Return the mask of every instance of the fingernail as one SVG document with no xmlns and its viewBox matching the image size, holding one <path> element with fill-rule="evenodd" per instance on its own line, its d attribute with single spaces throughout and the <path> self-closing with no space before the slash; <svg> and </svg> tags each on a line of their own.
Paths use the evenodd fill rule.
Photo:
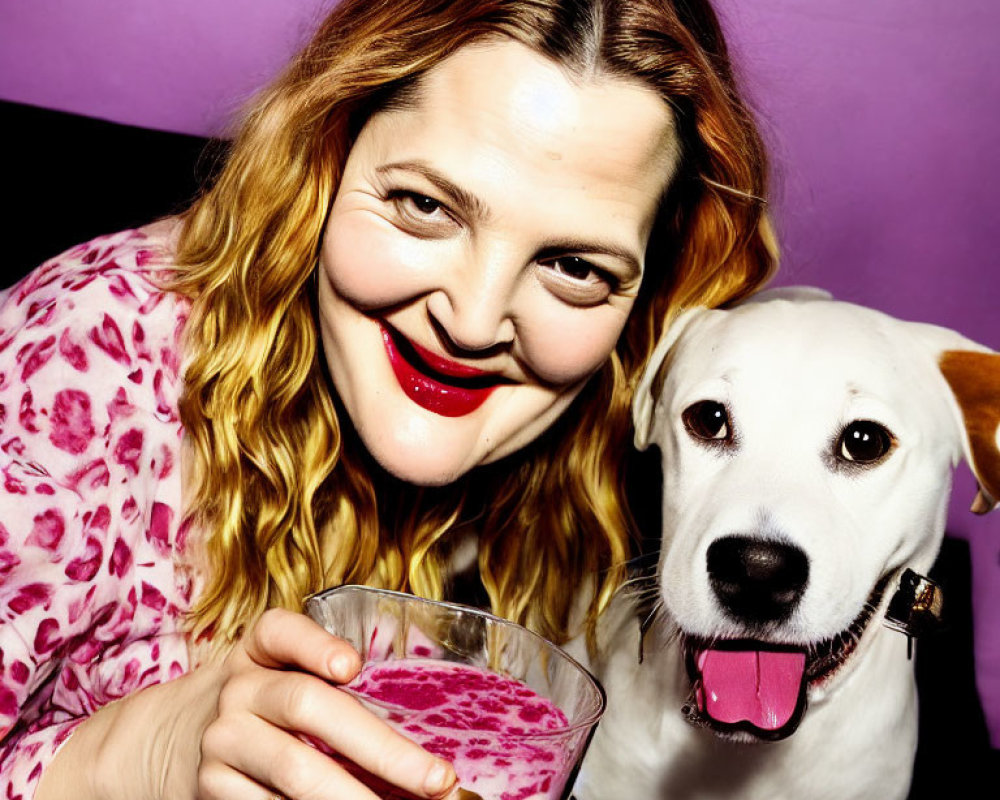
<svg viewBox="0 0 1000 800">
<path fill-rule="evenodd" d="M 438 761 L 431 769 L 425 778 L 424 789 L 427 794 L 433 797 L 442 795 L 454 785 L 457 780 L 457 778 L 451 766 L 445 762 Z"/>
<path fill-rule="evenodd" d="M 331 677 L 337 679 L 341 678 L 346 669 L 346 659 L 342 656 L 339 655 L 333 656 L 328 660 L 328 669 Z"/>
<path fill-rule="evenodd" d="M 331 657 L 328 663 L 328 668 L 330 671 L 331 677 L 338 681 L 345 682 L 353 678 L 357 672 L 356 660 L 348 655 L 339 654 Z"/>
</svg>

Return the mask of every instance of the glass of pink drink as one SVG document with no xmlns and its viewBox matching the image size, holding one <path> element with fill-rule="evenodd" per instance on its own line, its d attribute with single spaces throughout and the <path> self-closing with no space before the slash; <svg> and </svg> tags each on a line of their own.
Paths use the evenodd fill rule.
<svg viewBox="0 0 1000 800">
<path fill-rule="evenodd" d="M 590 734 L 604 710 L 604 695 L 588 672 L 561 649 L 523 627 L 470 607 L 426 600 L 406 594 L 357 586 L 342 586 L 309 598 L 305 607 L 310 616 L 334 634 L 352 643 L 365 662 L 359 677 L 343 688 L 405 735 L 454 764 L 461 785 L 488 800 L 559 800 L 583 753 Z"/>
</svg>

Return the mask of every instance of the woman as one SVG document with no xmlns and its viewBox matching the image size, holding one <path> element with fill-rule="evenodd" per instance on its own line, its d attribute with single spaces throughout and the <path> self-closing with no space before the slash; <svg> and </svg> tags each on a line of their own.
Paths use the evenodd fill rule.
<svg viewBox="0 0 1000 800">
<path fill-rule="evenodd" d="M 345 0 L 303 53 L 251 109 L 221 175 L 182 220 L 95 241 L 44 265 L 3 298 L 3 347 L 11 362 L 4 380 L 6 483 L 0 566 L 5 572 L 4 672 L 0 692 L 7 794 L 48 798 L 337 798 L 373 796 L 300 733 L 418 797 L 442 797 L 455 786 L 452 769 L 388 729 L 336 688 L 358 671 L 357 654 L 297 612 L 305 595 L 331 584 L 360 582 L 452 598 L 469 575 L 496 611 L 559 641 L 570 634 L 573 599 L 588 592 L 590 625 L 624 576 L 629 525 L 617 469 L 626 449 L 630 389 L 665 320 L 684 304 L 732 302 L 759 287 L 773 266 L 763 209 L 764 159 L 754 127 L 735 89 L 716 19 L 704 3 L 533 0 L 368 2 Z"/>
</svg>

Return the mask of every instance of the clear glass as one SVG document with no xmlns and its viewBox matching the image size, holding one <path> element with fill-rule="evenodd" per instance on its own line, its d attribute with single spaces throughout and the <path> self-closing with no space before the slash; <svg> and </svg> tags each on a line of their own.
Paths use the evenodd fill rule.
<svg viewBox="0 0 1000 800">
<path fill-rule="evenodd" d="M 459 746 L 461 754 L 474 753 L 472 761 L 460 754 L 453 761 L 462 786 L 489 800 L 556 800 L 562 797 L 604 708 L 604 693 L 586 670 L 560 648 L 523 627 L 480 610 L 457 604 L 429 601 L 411 595 L 359 586 L 340 586 L 307 599 L 306 612 L 329 631 L 353 644 L 365 663 L 362 673 L 390 661 L 405 674 L 428 668 L 436 670 L 469 667 L 518 681 L 562 711 L 566 721 L 545 729 L 524 723 L 516 708 L 508 709 L 515 725 L 501 725 L 499 730 L 460 730 L 453 727 L 427 725 L 436 709 L 424 706 L 417 724 L 417 712 L 358 693 L 358 680 L 344 687 L 382 718 L 432 751 L 435 737 Z M 462 702 L 497 707 L 500 697 L 481 693 Z M 461 670 L 453 678 L 456 687 L 462 679 Z"/>
</svg>

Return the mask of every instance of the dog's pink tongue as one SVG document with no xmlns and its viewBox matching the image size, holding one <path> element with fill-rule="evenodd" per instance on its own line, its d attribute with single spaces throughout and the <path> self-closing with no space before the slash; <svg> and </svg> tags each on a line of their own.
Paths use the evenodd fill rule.
<svg viewBox="0 0 1000 800">
<path fill-rule="evenodd" d="M 763 730 L 778 730 L 787 724 L 796 710 L 804 675 L 805 654 L 801 652 L 746 650 L 713 650 L 701 651 L 696 658 L 701 678 L 697 694 L 699 709 L 717 721 L 730 724 L 746 721 Z"/>
</svg>

